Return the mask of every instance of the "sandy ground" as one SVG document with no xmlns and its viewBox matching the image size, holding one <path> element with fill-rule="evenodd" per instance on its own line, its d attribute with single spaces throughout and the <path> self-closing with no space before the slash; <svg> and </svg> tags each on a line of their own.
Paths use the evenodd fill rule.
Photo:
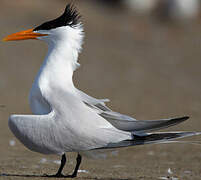
<svg viewBox="0 0 201 180">
<path fill-rule="evenodd" d="M 108 98 L 112 101 L 108 105 L 114 110 L 122 113 L 131 115 L 137 119 L 155 119 L 187 115 L 191 116 L 190 120 L 176 127 L 169 128 L 169 130 L 182 130 L 197 131 L 201 130 L 201 46 L 201 19 L 191 23 L 181 24 L 160 23 L 152 18 L 144 17 L 137 17 L 130 13 L 116 9 L 112 10 L 82 1 L 76 3 L 82 15 L 86 33 L 84 50 L 80 57 L 81 68 L 75 73 L 74 80 L 77 87 L 91 95 L 100 98 Z M 15 139 L 8 128 L 7 121 L 10 114 L 30 113 L 28 102 L 28 94 L 32 83 L 47 50 L 46 44 L 38 41 L 25 41 L 21 42 L 0 43 L 0 180 L 10 179 L 14 180 L 29 179 L 39 180 L 48 178 L 41 177 L 44 173 L 52 174 L 57 171 L 59 157 L 42 155 L 29 151 Z M 94 179 L 115 180 L 132 179 L 155 180 L 161 177 L 176 177 L 180 180 L 201 180 L 201 149 L 200 145 L 180 144 L 168 144 L 164 145 L 149 145 L 122 149 L 105 159 L 96 160 L 84 158 L 81 169 L 87 172 L 80 172 L 77 179 Z M 14 1 L 1 0 L 0 13 L 0 37 L 22 30 L 31 28 L 49 19 L 57 17 L 65 7 L 66 1 L 45 0 L 41 1 L 22 0 Z M 68 164 L 65 169 L 65 173 L 72 172 L 75 164 L 75 154 L 69 152 L 68 159 Z M 200 141 L 201 136 L 185 140 Z M 172 174 L 167 172 L 170 167 Z"/>
</svg>

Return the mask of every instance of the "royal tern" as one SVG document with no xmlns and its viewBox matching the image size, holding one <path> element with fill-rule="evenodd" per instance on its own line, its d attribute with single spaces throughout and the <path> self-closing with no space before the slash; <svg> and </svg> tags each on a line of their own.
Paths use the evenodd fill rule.
<svg viewBox="0 0 201 180">
<path fill-rule="evenodd" d="M 19 140 L 23 144 L 30 150 L 44 154 L 56 154 L 62 156 L 61 165 L 57 173 L 52 176 L 59 177 L 63 177 L 62 170 L 66 162 L 65 152 L 78 152 L 77 163 L 74 172 L 70 177 L 76 177 L 82 159 L 81 154 L 86 151 L 93 151 L 101 149 L 115 148 L 139 145 L 170 142 L 177 138 L 192 136 L 201 134 L 200 132 L 165 132 L 151 133 L 151 131 L 162 129 L 182 122 L 188 119 L 188 117 L 144 121 L 143 119 L 139 121 L 131 117 L 115 112 L 108 108 L 105 104 L 107 100 L 94 98 L 77 89 L 74 85 L 72 79 L 73 73 L 79 66 L 77 61 L 78 55 L 81 50 L 84 34 L 79 14 L 72 4 L 68 4 L 63 14 L 56 19 L 44 23 L 36 28 L 12 34 L 2 39 L 5 41 L 35 39 L 45 41 L 48 45 L 48 53 L 34 81 L 30 94 L 30 104 L 33 115 L 10 115 L 8 123 L 10 128 L 13 133 Z"/>
</svg>

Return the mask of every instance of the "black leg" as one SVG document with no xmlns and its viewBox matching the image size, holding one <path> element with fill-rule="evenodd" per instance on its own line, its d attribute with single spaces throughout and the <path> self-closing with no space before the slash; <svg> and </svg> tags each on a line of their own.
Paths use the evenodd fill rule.
<svg viewBox="0 0 201 180">
<path fill-rule="evenodd" d="M 82 160 L 82 158 L 80 154 L 78 154 L 76 161 L 77 159 L 77 163 L 73 173 L 71 176 L 73 178 L 77 176 L 77 173 Z"/>
<path fill-rule="evenodd" d="M 45 175 L 45 177 L 57 177 L 57 178 L 61 177 L 65 178 L 64 177 L 68 178 L 68 177 L 72 178 L 77 177 L 77 173 L 82 160 L 82 158 L 80 154 L 79 153 L 76 160 L 77 160 L 76 166 L 72 175 L 70 175 L 64 176 L 62 173 L 62 171 L 64 167 L 66 162 L 66 158 L 65 154 L 62 155 L 61 164 L 58 170 L 58 172 L 54 175 Z"/>
<path fill-rule="evenodd" d="M 62 171 L 64 167 L 66 162 L 66 158 L 65 154 L 62 155 L 61 164 L 58 170 L 58 172 L 54 175 L 46 175 L 45 173 L 45 177 L 65 177 L 62 173 Z"/>
<path fill-rule="evenodd" d="M 66 158 L 65 154 L 62 155 L 61 164 L 58 170 L 58 171 L 55 176 L 58 177 L 62 177 L 63 175 L 62 176 L 62 171 L 66 163 Z"/>
</svg>

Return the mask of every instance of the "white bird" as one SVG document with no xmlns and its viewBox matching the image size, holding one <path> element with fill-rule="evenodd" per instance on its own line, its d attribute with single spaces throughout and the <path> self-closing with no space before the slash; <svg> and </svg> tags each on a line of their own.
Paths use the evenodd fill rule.
<svg viewBox="0 0 201 180">
<path fill-rule="evenodd" d="M 152 11 L 156 8 L 158 1 L 161 1 L 159 0 L 123 0 L 122 3 L 123 3 L 129 8 L 135 12 L 139 14 L 145 15 L 147 14 L 151 14 Z"/>
<path fill-rule="evenodd" d="M 161 20 L 170 20 L 184 22 L 189 22 L 195 19 L 199 16 L 200 12 L 201 1 L 199 0 L 162 0 L 164 1 L 159 1 L 159 2 L 156 9 Z"/>
<path fill-rule="evenodd" d="M 8 123 L 10 128 L 13 133 L 19 140 L 23 144 L 30 150 L 44 154 L 56 154 L 62 156 L 61 165 L 54 177 L 64 177 L 62 170 L 66 162 L 65 152 L 78 152 L 77 163 L 74 172 L 70 177 L 76 177 L 81 161 L 81 156 L 82 152 L 100 149 L 115 148 L 139 145 L 157 143 L 171 142 L 174 139 L 201 134 L 200 132 L 181 132 L 149 133 L 152 131 L 175 125 L 188 119 L 187 117 L 148 121 L 139 121 L 131 117 L 115 112 L 108 108 L 104 103 L 108 100 L 94 98 L 77 89 L 74 85 L 72 79 L 73 73 L 79 66 L 77 61 L 79 52 L 80 52 L 84 34 L 82 25 L 80 21 L 80 16 L 73 6 L 69 4 L 62 15 L 56 19 L 45 23 L 33 29 L 19 32 L 8 36 L 2 40 L 6 41 L 30 39 L 36 39 L 44 41 L 48 44 L 48 53 L 36 77 L 31 90 L 29 99 L 33 115 L 10 115 Z"/>
<path fill-rule="evenodd" d="M 191 20 L 197 18 L 200 12 L 200 7 L 201 3 L 200 0 L 171 0 L 170 3 L 170 14 L 171 18 L 181 20 Z"/>
</svg>

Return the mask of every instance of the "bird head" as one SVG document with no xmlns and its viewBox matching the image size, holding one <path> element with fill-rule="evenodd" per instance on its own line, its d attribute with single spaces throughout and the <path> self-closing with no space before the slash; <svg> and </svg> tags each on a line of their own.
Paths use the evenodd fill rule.
<svg viewBox="0 0 201 180">
<path fill-rule="evenodd" d="M 79 39 L 81 35 L 82 38 L 83 32 L 82 25 L 80 21 L 79 22 L 80 18 L 81 17 L 72 4 L 68 4 L 65 9 L 64 13 L 62 15 L 55 19 L 44 23 L 32 29 L 27 29 L 29 30 L 21 31 L 7 36 L 2 40 L 5 41 L 12 41 L 25 40 L 30 39 L 43 40 L 49 43 L 58 43 L 58 41 L 71 40 L 72 38 L 80 40 Z"/>
</svg>

